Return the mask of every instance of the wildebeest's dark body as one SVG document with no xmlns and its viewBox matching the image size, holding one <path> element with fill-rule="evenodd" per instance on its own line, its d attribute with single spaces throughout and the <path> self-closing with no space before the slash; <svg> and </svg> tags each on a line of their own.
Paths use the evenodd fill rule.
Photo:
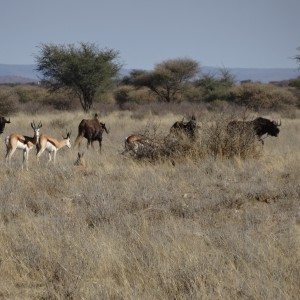
<svg viewBox="0 0 300 300">
<path fill-rule="evenodd" d="M 102 136 L 104 131 L 108 134 L 109 131 L 106 127 L 105 123 L 100 122 L 96 113 L 93 119 L 83 119 L 80 123 L 78 127 L 78 135 L 75 141 L 75 146 L 78 145 L 78 148 L 79 147 L 83 138 L 87 138 L 87 147 L 88 149 L 90 145 L 94 146 L 93 145 L 94 140 L 99 142 L 99 149 L 101 153 L 102 141 Z"/>
<path fill-rule="evenodd" d="M 10 123 L 10 119 L 6 119 L 5 117 L 1 116 L 0 117 L 0 134 L 2 134 L 4 130 L 6 124 L 9 123 Z"/>
<path fill-rule="evenodd" d="M 228 123 L 227 128 L 227 132 L 231 135 L 237 132 L 241 133 L 247 130 L 252 129 L 257 137 L 262 143 L 263 144 L 262 136 L 266 134 L 272 136 L 277 137 L 280 131 L 278 127 L 281 126 L 281 123 L 277 123 L 276 121 L 272 121 L 268 119 L 260 117 L 257 118 L 251 121 L 232 121 Z"/>
<path fill-rule="evenodd" d="M 178 121 L 173 124 L 170 129 L 170 133 L 181 134 L 183 133 L 184 134 L 193 140 L 196 136 L 196 133 L 197 125 L 195 116 L 192 116 L 190 121 L 186 122 L 182 121 Z"/>
</svg>

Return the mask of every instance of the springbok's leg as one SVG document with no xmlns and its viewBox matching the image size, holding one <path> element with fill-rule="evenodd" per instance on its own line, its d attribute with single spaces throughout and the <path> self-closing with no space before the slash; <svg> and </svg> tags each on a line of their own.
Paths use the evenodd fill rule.
<svg viewBox="0 0 300 300">
<path fill-rule="evenodd" d="M 29 153 L 29 149 L 26 147 L 23 152 L 23 157 L 22 170 L 25 163 L 25 167 L 28 172 L 28 163 Z"/>
<path fill-rule="evenodd" d="M 51 161 L 52 159 L 51 152 L 48 152 L 48 159 L 47 166 Z"/>
<path fill-rule="evenodd" d="M 57 151 L 54 151 L 53 156 L 53 164 L 55 164 L 56 160 L 56 155 Z"/>
<path fill-rule="evenodd" d="M 12 150 L 12 148 L 8 147 L 7 146 L 7 150 L 5 158 L 6 164 L 8 164 L 9 163 L 9 159 L 10 153 Z"/>
<path fill-rule="evenodd" d="M 46 148 L 39 148 L 37 155 L 37 161 L 39 161 L 40 156 L 41 156 L 45 149 Z"/>
<path fill-rule="evenodd" d="M 11 164 L 11 159 L 13 155 L 17 148 L 9 148 L 7 151 L 6 159 L 9 165 Z"/>
</svg>

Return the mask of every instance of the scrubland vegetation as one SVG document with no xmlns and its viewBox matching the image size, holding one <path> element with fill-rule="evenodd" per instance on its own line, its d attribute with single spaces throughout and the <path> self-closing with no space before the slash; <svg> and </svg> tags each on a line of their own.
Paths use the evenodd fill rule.
<svg viewBox="0 0 300 300">
<path fill-rule="evenodd" d="M 73 165 L 77 157 L 77 149 L 60 149 L 57 155 L 57 165 L 46 165 L 47 157 L 46 153 L 38 165 L 33 150 L 30 154 L 29 171 L 21 171 L 21 152 L 15 154 L 10 168 L 6 167 L 4 160 L 5 146 L 2 142 L 0 148 L 3 158 L 0 163 L 1 183 L 0 226 L 0 263 L 1 271 L 0 290 L 2 299 L 296 299 L 299 294 L 300 269 L 299 263 L 300 229 L 299 202 L 300 190 L 299 119 L 282 118 L 281 131 L 278 138 L 267 138 L 263 149 L 254 157 L 241 158 L 237 156 L 229 158 L 216 157 L 203 152 L 199 157 L 191 151 L 173 164 L 168 160 L 135 160 L 130 156 L 121 156 L 124 137 L 129 134 L 153 128 L 161 135 L 167 134 L 174 121 L 182 119 L 183 114 L 175 112 L 164 113 L 162 108 L 161 113 L 117 111 L 102 113 L 100 119 L 110 126 L 110 133 L 103 138 L 103 150 L 101 154 L 82 145 L 80 150 L 84 151 L 88 167 L 81 169 Z M 78 122 L 87 115 L 77 111 L 69 112 L 64 111 L 26 115 L 20 112 L 11 117 L 12 123 L 6 127 L 2 138 L 9 133 L 16 131 L 31 135 L 30 121 L 43 122 L 42 132 L 59 138 L 68 129 L 72 130 L 72 141 L 76 138 Z M 224 113 L 211 112 L 199 106 L 188 107 L 194 111 L 200 124 L 199 138 L 211 133 L 206 124 L 226 118 Z M 279 113 L 269 113 L 268 118 L 280 119 Z M 189 111 L 185 106 L 177 105 L 183 111 Z"/>
<path fill-rule="evenodd" d="M 183 90 L 181 96 L 188 101 L 158 102 L 147 89 L 135 89 L 127 84 L 111 93 L 98 95 L 95 100 L 94 109 L 110 129 L 109 134 L 104 133 L 102 153 L 98 154 L 98 144 L 94 143 L 95 149 L 87 150 L 84 142 L 80 149 L 64 148 L 58 151 L 56 165 L 48 164 L 46 152 L 37 164 L 34 149 L 29 154 L 29 171 L 21 171 L 22 154 L 19 150 L 14 154 L 10 168 L 5 163 L 5 136 L 13 132 L 32 136 L 31 121 L 42 122 L 41 133 L 49 134 L 59 139 L 68 130 L 72 130 L 71 141 L 75 140 L 79 122 L 94 115 L 81 112 L 80 102 L 66 93 L 50 94 L 41 86 L 1 86 L 0 91 L 0 113 L 12 118 L 1 136 L 0 151 L 1 200 L 0 205 L 0 298 L 7 299 L 271 299 L 297 299 L 300 292 L 299 248 L 300 244 L 300 212 L 299 208 L 300 182 L 299 90 L 292 86 L 284 87 L 254 83 L 224 88 L 222 81 L 202 78 L 212 89 L 203 84 Z M 174 152 L 138 159 L 130 155 L 120 155 L 124 148 L 124 138 L 131 133 L 146 133 L 158 138 L 166 136 L 173 122 L 192 115 L 196 116 L 199 125 L 197 140 L 191 144 L 184 142 Z M 264 146 L 257 142 L 246 143 L 243 137 L 229 144 L 225 131 L 227 121 L 262 116 L 281 122 L 279 137 L 266 137 Z M 83 152 L 87 167 L 74 166 L 78 151 Z"/>
</svg>

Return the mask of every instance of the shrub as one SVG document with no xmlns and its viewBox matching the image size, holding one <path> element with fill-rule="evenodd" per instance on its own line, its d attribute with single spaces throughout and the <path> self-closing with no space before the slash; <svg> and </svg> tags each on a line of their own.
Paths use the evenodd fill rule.
<svg viewBox="0 0 300 300">
<path fill-rule="evenodd" d="M 144 104 L 157 101 L 156 100 L 156 98 L 150 92 L 148 88 L 144 88 L 136 89 L 132 86 L 124 85 L 125 86 L 121 86 L 115 91 L 114 96 L 117 103 L 121 109 L 123 109 L 127 108 L 128 104 Z"/>
<path fill-rule="evenodd" d="M 38 86 L 32 85 L 19 85 L 15 87 L 15 91 L 19 97 L 19 102 L 22 103 L 27 103 L 33 101 L 39 101 L 41 102 L 47 97 L 48 93 L 44 88 Z"/>
<path fill-rule="evenodd" d="M 214 158 L 229 158 L 238 157 L 244 159 L 256 157 L 254 158 L 258 158 L 261 154 L 262 150 L 262 144 L 257 139 L 254 131 L 251 127 L 245 126 L 241 126 L 235 128 L 229 132 L 227 128 L 228 123 L 233 119 L 219 117 L 212 125 L 206 127 L 203 133 L 203 140 L 202 144 L 206 149 L 206 153 Z"/>
<path fill-rule="evenodd" d="M 17 106 L 19 97 L 18 96 L 14 91 L 13 88 L 7 87 L 1 87 L 0 92 L 0 115 L 10 115 L 16 112 L 17 112 Z"/>
<path fill-rule="evenodd" d="M 295 107 L 297 100 L 295 96 L 288 90 L 283 88 L 276 87 L 270 84 L 247 83 L 236 87 L 232 88 L 229 94 L 228 99 L 233 102 L 239 105 L 244 105 L 257 111 L 260 109 L 265 109 L 280 110 L 288 108 L 292 106 Z"/>
<path fill-rule="evenodd" d="M 130 152 L 133 158 L 139 160 L 144 160 L 154 162 L 164 160 L 168 160 L 174 163 L 174 161 L 193 160 L 195 161 L 211 157 L 215 159 L 229 159 L 235 157 L 243 159 L 254 158 L 258 158 L 262 153 L 263 147 L 261 143 L 257 138 L 252 128 L 247 126 L 238 127 L 229 132 L 227 129 L 227 125 L 234 117 L 226 118 L 222 115 L 212 122 L 207 122 L 205 127 L 201 127 L 201 135 L 197 130 L 196 138 L 192 140 L 187 135 L 175 135 L 171 133 L 167 135 L 159 133 L 157 127 L 153 125 L 147 127 L 138 133 L 142 135 L 148 140 L 144 144 L 135 151 Z"/>
</svg>

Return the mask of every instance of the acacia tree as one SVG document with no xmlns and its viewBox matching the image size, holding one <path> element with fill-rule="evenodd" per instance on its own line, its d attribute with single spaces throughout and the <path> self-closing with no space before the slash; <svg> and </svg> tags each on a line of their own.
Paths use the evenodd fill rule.
<svg viewBox="0 0 300 300">
<path fill-rule="evenodd" d="M 299 69 L 300 67 L 300 54 L 296 55 L 294 58 L 299 64 Z M 298 47 L 297 50 L 300 51 L 300 47 Z"/>
<path fill-rule="evenodd" d="M 163 101 L 170 102 L 176 100 L 178 96 L 183 90 L 187 82 L 195 78 L 199 74 L 200 70 L 199 64 L 195 61 L 191 59 L 183 58 L 179 58 L 177 59 L 172 59 L 164 61 L 161 63 L 156 65 L 153 71 L 148 71 L 142 72 L 138 75 L 133 78 L 133 82 L 135 86 L 140 87 L 144 86 L 148 87 L 151 91 L 157 95 L 159 99 Z"/>
<path fill-rule="evenodd" d="M 99 49 L 94 43 L 85 43 L 81 42 L 77 48 L 74 44 L 64 45 L 42 44 L 39 47 L 40 53 L 35 56 L 38 71 L 43 75 L 42 79 L 50 91 L 54 92 L 62 89 L 66 89 L 74 93 L 79 99 L 83 109 L 86 113 L 91 109 L 96 92 L 100 89 L 102 92 L 106 91 L 113 78 L 116 76 L 121 67 L 117 61 L 119 53 L 112 49 Z"/>
</svg>

